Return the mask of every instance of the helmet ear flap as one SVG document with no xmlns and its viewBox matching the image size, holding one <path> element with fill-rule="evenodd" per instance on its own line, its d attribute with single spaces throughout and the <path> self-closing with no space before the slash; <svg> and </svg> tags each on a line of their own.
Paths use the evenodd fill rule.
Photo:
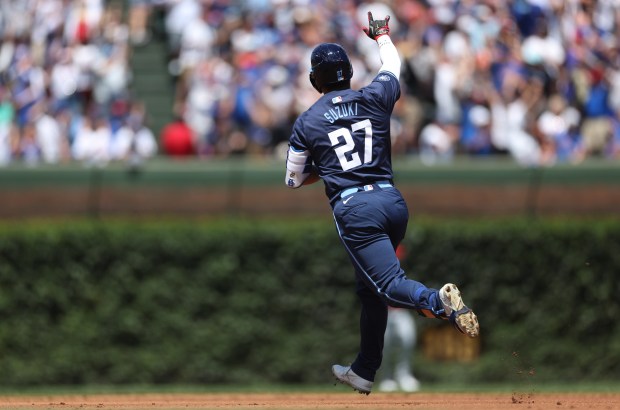
<svg viewBox="0 0 620 410">
<path fill-rule="evenodd" d="M 317 90 L 320 94 L 321 92 L 321 91 L 318 86 L 316 82 L 316 78 L 315 77 L 314 72 L 310 72 L 309 75 L 309 80 L 312 85 L 316 91 Z"/>
</svg>

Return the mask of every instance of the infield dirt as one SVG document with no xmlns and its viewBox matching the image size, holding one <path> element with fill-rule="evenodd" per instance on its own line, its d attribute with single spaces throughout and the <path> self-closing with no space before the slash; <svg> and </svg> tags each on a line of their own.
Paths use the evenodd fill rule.
<svg viewBox="0 0 620 410">
<path fill-rule="evenodd" d="M 316 409 L 325 410 L 348 409 L 369 409 L 388 410 L 399 409 L 432 410 L 443 409 L 449 410 L 528 409 L 536 410 L 557 409 L 603 409 L 607 410 L 620 409 L 620 393 L 432 393 L 375 393 L 365 396 L 352 392 L 340 393 L 216 393 L 194 394 L 116 394 L 72 395 L 0 396 L 0 409 L 54 409 L 123 409 L 132 410 L 155 409 L 236 409 L 240 410 L 253 409 Z"/>
</svg>

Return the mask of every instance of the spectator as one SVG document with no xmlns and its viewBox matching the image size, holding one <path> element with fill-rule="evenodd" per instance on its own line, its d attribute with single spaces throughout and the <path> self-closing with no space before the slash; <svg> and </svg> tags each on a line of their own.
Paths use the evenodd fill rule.
<svg viewBox="0 0 620 410">
<path fill-rule="evenodd" d="M 178 68 L 181 74 L 189 70 L 193 70 L 201 61 L 206 61 L 212 57 L 212 52 L 214 44 L 216 40 L 216 31 L 210 25 L 208 21 L 208 8 L 203 6 L 200 15 L 189 21 L 184 25 L 180 34 L 179 47 Z"/>
<path fill-rule="evenodd" d="M 13 123 L 14 117 L 14 109 L 8 94 L 8 90 L 4 87 L 0 85 L 0 166 L 5 166 L 11 162 L 12 152 L 12 137 L 14 129 Z"/>
<path fill-rule="evenodd" d="M 620 107 L 618 109 L 615 116 L 612 121 L 612 132 L 608 141 L 605 148 L 605 157 L 615 160 L 620 159 Z"/>
<path fill-rule="evenodd" d="M 134 164 L 138 164 L 149 158 L 153 157 L 157 152 L 157 143 L 153 133 L 145 124 L 145 112 L 143 104 L 135 103 L 125 121 L 125 123 L 116 133 L 113 137 L 111 145 L 111 160 L 119 160 L 128 161 Z"/>
<path fill-rule="evenodd" d="M 164 127 L 161 133 L 160 141 L 164 153 L 172 157 L 188 157 L 196 154 L 193 134 L 191 129 L 182 117 L 177 117 L 174 121 Z"/>
<path fill-rule="evenodd" d="M 214 58 L 200 63 L 194 70 L 188 70 L 178 88 L 180 94 L 176 104 L 185 107 L 184 117 L 196 138 L 197 151 L 203 155 L 212 155 L 215 151 L 215 146 L 225 137 L 218 135 L 217 124 L 217 113 L 221 111 L 226 100 L 231 98 L 234 90 L 233 80 L 234 70 L 227 62 L 219 58 Z"/>
<path fill-rule="evenodd" d="M 19 128 L 24 127 L 31 119 L 31 110 L 35 104 L 43 98 L 45 94 L 45 74 L 41 67 L 36 65 L 33 59 L 28 46 L 21 45 L 16 48 L 14 57 L 15 61 L 14 71 L 10 72 L 12 89 L 11 92 L 16 110 L 16 123 Z"/>
<path fill-rule="evenodd" d="M 151 17 L 152 9 L 151 0 L 130 0 L 129 5 L 129 15 L 128 20 L 130 40 L 133 45 L 137 46 L 146 45 L 150 40 L 151 34 L 148 27 L 148 22 L 150 15 Z"/>
<path fill-rule="evenodd" d="M 538 166 L 542 164 L 541 148 L 534 136 L 529 132 L 527 118 L 529 117 L 530 105 L 540 91 L 540 83 L 531 86 L 526 84 L 524 79 L 519 74 L 511 73 L 505 79 L 505 86 L 502 94 L 495 92 L 491 92 L 491 120 L 492 124 L 491 135 L 493 144 L 499 149 L 509 152 L 516 162 L 524 166 Z M 535 90 L 528 93 L 527 90 Z"/>
<path fill-rule="evenodd" d="M 104 28 L 97 47 L 95 58 L 100 59 L 92 67 L 94 76 L 93 83 L 93 98 L 97 105 L 101 107 L 109 107 L 112 102 L 117 99 L 123 97 L 129 87 L 130 79 L 130 74 L 128 54 L 128 31 L 126 27 L 121 21 L 121 10 L 112 7 L 105 13 Z"/>
<path fill-rule="evenodd" d="M 608 141 L 612 131 L 612 117 L 611 108 L 608 103 L 609 91 L 609 85 L 604 78 L 603 68 L 600 65 L 588 71 L 587 80 L 587 93 L 584 107 L 585 117 L 582 124 L 581 131 L 584 142 L 584 148 L 589 156 L 594 153 L 602 153 L 606 143 Z"/>
<path fill-rule="evenodd" d="M 15 155 L 27 165 L 31 167 L 38 165 L 41 160 L 41 150 L 36 140 L 36 129 L 33 123 L 28 123 L 23 127 Z"/>
<path fill-rule="evenodd" d="M 52 100 L 51 104 L 54 109 L 76 108 L 77 101 L 78 79 L 80 75 L 80 69 L 74 61 L 72 56 L 73 50 L 69 47 L 63 47 L 57 51 L 57 55 L 54 58 L 56 62 L 51 69 L 49 84 Z"/>
<path fill-rule="evenodd" d="M 45 102 L 41 102 L 36 106 L 34 115 L 35 137 L 36 144 L 40 148 L 42 160 L 46 163 L 51 164 L 55 164 L 66 161 L 69 158 L 68 153 L 68 142 L 65 135 L 63 135 L 61 127 L 55 117 L 49 114 Z"/>
<path fill-rule="evenodd" d="M 577 109 L 573 107 L 567 106 L 567 102 L 560 94 L 554 94 L 549 100 L 548 109 L 537 119 L 537 126 L 542 135 L 542 146 L 546 147 L 552 160 L 556 160 L 561 162 L 568 161 L 575 163 L 580 162 L 583 158 L 583 146 L 580 135 L 576 132 L 580 121 L 580 115 Z"/>
<path fill-rule="evenodd" d="M 257 99 L 264 107 L 265 111 L 264 126 L 271 130 L 271 138 L 270 145 L 274 146 L 283 141 L 288 141 L 290 130 L 293 124 L 294 113 L 291 109 L 295 91 L 289 79 L 290 75 L 288 71 L 281 66 L 275 65 L 267 69 L 265 76 L 265 81 L 260 84 L 257 90 Z"/>
<path fill-rule="evenodd" d="M 489 109 L 482 105 L 478 104 L 468 108 L 465 112 L 465 119 L 463 123 L 459 144 L 466 153 L 474 155 L 488 155 L 494 152 L 491 140 L 491 117 Z"/>
<path fill-rule="evenodd" d="M 168 36 L 170 58 L 173 60 L 178 58 L 181 46 L 181 41 L 184 29 L 194 21 L 200 17 L 201 11 L 201 6 L 197 0 L 171 0 L 167 2 L 168 6 L 168 11 L 166 15 L 165 22 L 166 31 Z M 178 65 L 178 61 L 174 62 Z"/>
<path fill-rule="evenodd" d="M 112 133 L 105 119 L 101 115 L 85 116 L 77 133 L 73 145 L 73 158 L 88 165 L 95 165 L 99 166 L 107 164 L 110 159 L 110 149 Z"/>
<path fill-rule="evenodd" d="M 472 64 L 470 46 L 466 37 L 460 32 L 455 30 L 448 33 L 445 38 L 443 49 L 436 66 L 434 85 L 434 97 L 437 105 L 436 110 L 436 118 L 441 123 L 457 125 L 462 121 L 462 110 L 460 102 L 460 97 L 467 91 L 462 87 L 469 87 L 468 80 L 471 78 L 473 66 Z"/>
<path fill-rule="evenodd" d="M 439 163 L 446 163 L 451 161 L 455 151 L 455 145 L 456 137 L 454 126 L 436 121 L 425 126 L 420 133 L 420 155 L 422 162 L 428 165 L 433 165 Z"/>
<path fill-rule="evenodd" d="M 99 35 L 99 28 L 103 15 L 104 9 L 103 0 L 77 0 L 71 2 L 68 10 L 67 17 L 65 21 L 64 33 L 66 41 L 70 44 L 88 44 Z"/>
</svg>

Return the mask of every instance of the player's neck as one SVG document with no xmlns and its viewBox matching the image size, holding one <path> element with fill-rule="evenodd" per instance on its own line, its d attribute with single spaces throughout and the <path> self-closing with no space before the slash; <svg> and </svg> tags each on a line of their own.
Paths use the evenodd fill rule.
<svg viewBox="0 0 620 410">
<path fill-rule="evenodd" d="M 326 94 L 333 91 L 339 91 L 343 90 L 350 89 L 350 82 L 344 82 L 336 84 L 335 84 L 325 89 L 323 93 Z"/>
</svg>

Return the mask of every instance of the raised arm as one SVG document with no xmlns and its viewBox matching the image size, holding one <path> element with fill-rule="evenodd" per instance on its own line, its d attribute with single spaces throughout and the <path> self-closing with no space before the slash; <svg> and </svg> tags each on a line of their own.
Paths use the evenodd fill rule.
<svg viewBox="0 0 620 410">
<path fill-rule="evenodd" d="M 390 16 L 386 16 L 384 20 L 374 20 L 371 12 L 368 12 L 368 27 L 362 28 L 368 37 L 376 41 L 379 47 L 379 51 L 382 64 L 379 72 L 386 71 L 391 73 L 398 79 L 400 74 L 401 62 L 400 57 L 396 48 L 389 37 L 389 24 Z"/>
</svg>

